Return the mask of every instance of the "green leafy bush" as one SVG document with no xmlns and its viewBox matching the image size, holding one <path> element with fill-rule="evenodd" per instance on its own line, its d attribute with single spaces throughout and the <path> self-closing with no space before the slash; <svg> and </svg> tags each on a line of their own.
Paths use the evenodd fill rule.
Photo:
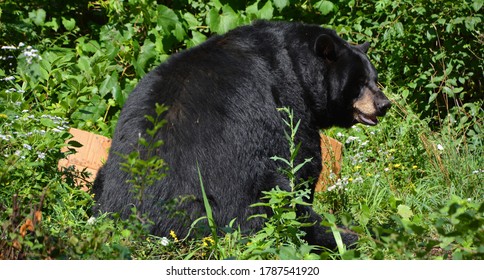
<svg viewBox="0 0 484 280">
<path fill-rule="evenodd" d="M 311 258 L 431 259 L 435 258 L 482 259 L 482 185 L 484 173 L 482 151 L 483 89 L 482 0 L 396 0 L 355 1 L 351 0 L 315 1 L 278 0 L 212 0 L 155 1 L 143 0 L 117 1 L 57 1 L 5 0 L 0 6 L 0 258 L 52 258 L 87 259 L 136 258 L 140 259 Z M 231 227 L 222 230 L 226 234 L 215 241 L 213 236 L 198 240 L 179 240 L 175 233 L 166 237 L 149 236 L 145 230 L 146 221 L 134 210 L 127 222 L 114 216 L 91 219 L 92 197 L 75 186 L 86 174 L 57 169 L 57 161 L 66 155 L 60 151 L 70 137 L 67 127 L 76 127 L 111 137 L 121 108 L 130 92 L 144 75 L 175 52 L 198 45 L 212 35 L 221 34 L 256 19 L 285 20 L 321 24 L 336 29 L 340 35 L 354 43 L 371 42 L 370 56 L 380 74 L 381 86 L 396 104 L 377 128 L 358 126 L 348 131 L 333 129 L 325 132 L 344 143 L 345 151 L 342 174 L 326 192 L 317 194 L 314 207 L 325 216 L 327 226 L 342 223 L 361 235 L 357 250 L 341 250 L 316 256 L 310 253 L 310 247 L 299 242 L 301 224 L 288 207 L 294 196 L 276 189 L 266 195 L 276 199 L 266 205 L 274 208 L 275 216 L 258 235 L 246 237 Z M 161 159 L 139 161 L 132 156 L 133 171 L 160 164 Z"/>
</svg>

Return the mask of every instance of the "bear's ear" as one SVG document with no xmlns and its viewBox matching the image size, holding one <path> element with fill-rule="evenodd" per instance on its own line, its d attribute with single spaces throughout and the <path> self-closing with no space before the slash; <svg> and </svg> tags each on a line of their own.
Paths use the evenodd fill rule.
<svg viewBox="0 0 484 280">
<path fill-rule="evenodd" d="M 314 48 L 315 53 L 320 56 L 329 61 L 335 61 L 337 57 L 336 56 L 335 44 L 333 40 L 329 35 L 324 34 L 319 36 L 316 40 Z"/>
<path fill-rule="evenodd" d="M 358 49 L 364 53 L 367 53 L 370 47 L 370 43 L 368 42 L 367 42 L 354 46 Z"/>
</svg>

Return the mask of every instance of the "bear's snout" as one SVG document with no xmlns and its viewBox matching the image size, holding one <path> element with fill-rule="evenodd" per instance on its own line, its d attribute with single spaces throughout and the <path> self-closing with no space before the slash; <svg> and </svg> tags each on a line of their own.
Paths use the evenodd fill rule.
<svg viewBox="0 0 484 280">
<path fill-rule="evenodd" d="M 382 93 L 381 95 L 383 96 L 375 100 L 375 103 L 377 111 L 377 115 L 380 116 L 384 116 L 388 110 L 392 105 L 391 101 L 385 96 Z"/>
</svg>

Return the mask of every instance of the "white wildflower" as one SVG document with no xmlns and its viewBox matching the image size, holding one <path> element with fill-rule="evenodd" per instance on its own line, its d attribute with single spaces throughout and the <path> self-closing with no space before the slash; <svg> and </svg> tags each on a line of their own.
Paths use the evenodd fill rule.
<svg viewBox="0 0 484 280">
<path fill-rule="evenodd" d="M 15 80 L 15 77 L 13 76 L 10 76 L 6 77 L 0 80 L 5 81 L 11 81 Z"/>
<path fill-rule="evenodd" d="M 362 177 L 358 177 L 352 181 L 355 183 L 363 183 L 363 181 L 364 181 Z"/>
<path fill-rule="evenodd" d="M 27 144 L 23 144 L 23 147 L 28 150 L 30 151 L 32 148 L 33 147 Z"/>
<path fill-rule="evenodd" d="M 439 151 L 443 151 L 444 149 L 444 148 L 440 143 L 439 145 L 438 143 L 437 148 Z"/>
<path fill-rule="evenodd" d="M 354 141 L 360 140 L 359 139 L 359 137 L 351 136 L 349 136 L 346 141 L 346 144 L 348 144 Z"/>
<path fill-rule="evenodd" d="M 38 158 L 41 159 L 45 159 L 46 154 L 42 152 L 37 152 Z"/>
<path fill-rule="evenodd" d="M 24 50 L 23 54 L 26 58 L 27 63 L 30 64 L 31 64 L 34 58 L 40 60 L 42 60 L 41 56 L 38 54 L 38 50 L 35 49 L 30 46 L 29 46 Z"/>
<path fill-rule="evenodd" d="M 162 237 L 160 241 L 161 245 L 164 246 L 168 246 L 170 242 L 170 240 L 166 237 Z"/>
<path fill-rule="evenodd" d="M 87 221 L 87 225 L 92 225 L 96 222 L 96 218 L 94 217 L 90 217 Z"/>
</svg>

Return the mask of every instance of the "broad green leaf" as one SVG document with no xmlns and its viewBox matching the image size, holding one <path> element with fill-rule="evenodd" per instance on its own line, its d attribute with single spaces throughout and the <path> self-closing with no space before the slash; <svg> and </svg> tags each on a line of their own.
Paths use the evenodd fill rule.
<svg viewBox="0 0 484 280">
<path fill-rule="evenodd" d="M 44 24 L 46 16 L 46 14 L 45 10 L 41 9 L 37 9 L 36 11 L 29 12 L 29 17 L 33 22 L 34 24 L 38 26 L 42 26 Z"/>
<path fill-rule="evenodd" d="M 192 47 L 200 44 L 206 40 L 207 38 L 205 35 L 197 31 L 192 31 L 192 38 L 188 40 L 187 46 L 190 47 Z"/>
<path fill-rule="evenodd" d="M 196 17 L 192 14 L 188 12 L 187 11 L 184 15 L 183 13 L 183 17 L 187 23 L 189 28 L 192 29 L 193 29 L 199 26 L 200 24 Z"/>
<path fill-rule="evenodd" d="M 82 50 L 87 52 L 94 53 L 99 50 L 101 49 L 101 48 L 98 42 L 94 40 L 90 40 L 86 43 L 81 44 L 81 46 Z"/>
<path fill-rule="evenodd" d="M 296 218 L 296 212 L 285 212 L 287 213 L 283 213 L 281 216 L 281 218 L 288 220 L 295 220 Z"/>
<path fill-rule="evenodd" d="M 258 1 L 254 3 L 253 4 L 246 7 L 246 12 L 248 15 L 252 15 L 256 16 L 258 13 L 258 6 L 259 2 Z"/>
<path fill-rule="evenodd" d="M 484 3 L 484 0 L 474 0 L 472 6 L 475 12 L 478 12 L 482 7 Z"/>
<path fill-rule="evenodd" d="M 53 128 L 57 126 L 58 125 L 54 123 L 53 120 L 46 118 L 41 118 L 40 121 L 41 124 L 46 127 Z"/>
<path fill-rule="evenodd" d="M 428 103 L 431 103 L 437 98 L 438 94 L 436 93 L 432 93 L 429 98 Z"/>
<path fill-rule="evenodd" d="M 134 66 L 137 73 L 140 77 L 145 75 L 146 73 L 146 66 L 148 61 L 156 56 L 156 53 L 155 44 L 148 39 L 146 39 L 140 49 L 140 52 L 137 58 L 136 63 L 132 66 Z"/>
<path fill-rule="evenodd" d="M 263 6 L 259 12 L 259 16 L 261 19 L 265 19 L 268 20 L 272 19 L 273 15 L 273 13 L 274 9 L 273 9 L 271 1 L 267 1 L 265 5 Z"/>
<path fill-rule="evenodd" d="M 176 38 L 179 42 L 183 41 L 186 36 L 186 34 L 185 30 L 182 25 L 182 24 L 178 22 L 175 26 L 175 28 L 172 32 L 172 33 Z"/>
<path fill-rule="evenodd" d="M 157 23 L 162 27 L 165 32 L 168 32 L 174 28 L 175 26 L 179 21 L 178 17 L 173 10 L 165 6 L 161 5 L 160 4 L 157 10 Z"/>
<path fill-rule="evenodd" d="M 454 93 L 452 89 L 446 86 L 445 85 L 442 89 L 444 93 L 448 95 L 450 97 L 454 97 Z"/>
<path fill-rule="evenodd" d="M 222 13 L 220 14 L 218 9 L 215 8 L 211 9 L 207 16 L 207 22 L 212 32 L 219 34 L 223 34 L 230 30 L 234 28 L 238 25 L 239 16 L 233 10 L 229 5 L 225 5 L 222 9 Z"/>
<path fill-rule="evenodd" d="M 280 11 L 284 8 L 289 5 L 289 0 L 273 0 L 274 6 Z"/>
<path fill-rule="evenodd" d="M 334 5 L 333 3 L 329 1 L 324 0 L 316 3 L 313 5 L 324 15 L 326 15 L 333 11 L 334 7 Z"/>
<path fill-rule="evenodd" d="M 236 27 L 237 26 L 238 18 L 238 14 L 236 14 L 232 8 L 227 4 L 227 5 L 223 6 L 222 11 L 224 12 L 220 15 L 219 20 L 220 18 L 219 27 L 217 33 L 219 34 L 223 34 Z"/>
<path fill-rule="evenodd" d="M 397 208 L 397 213 L 403 218 L 401 219 L 407 220 L 413 216 L 413 213 L 409 206 L 402 204 L 400 204 Z"/>
<path fill-rule="evenodd" d="M 113 96 L 115 95 L 113 91 L 117 90 L 118 82 L 118 76 L 117 72 L 113 72 L 113 74 L 112 75 L 108 75 L 102 83 L 99 89 L 99 93 L 103 96 L 110 92 L 113 92 Z"/>
<path fill-rule="evenodd" d="M 71 31 L 75 28 L 76 23 L 75 19 L 71 18 L 73 19 L 67 19 L 64 17 L 62 17 L 62 23 L 65 29 L 66 27 L 66 30 Z"/>
<path fill-rule="evenodd" d="M 81 56 L 78 61 L 77 65 L 81 71 L 87 72 L 90 71 L 91 68 L 89 59 L 87 57 L 83 56 Z"/>
<path fill-rule="evenodd" d="M 52 30 L 56 31 L 57 33 L 59 26 L 59 25 L 56 19 L 54 18 L 49 22 L 45 23 L 45 26 L 52 28 Z"/>
<path fill-rule="evenodd" d="M 401 37 L 399 36 L 404 36 L 404 28 L 402 23 L 401 22 L 397 22 L 394 27 L 396 31 L 398 36 Z"/>
</svg>

